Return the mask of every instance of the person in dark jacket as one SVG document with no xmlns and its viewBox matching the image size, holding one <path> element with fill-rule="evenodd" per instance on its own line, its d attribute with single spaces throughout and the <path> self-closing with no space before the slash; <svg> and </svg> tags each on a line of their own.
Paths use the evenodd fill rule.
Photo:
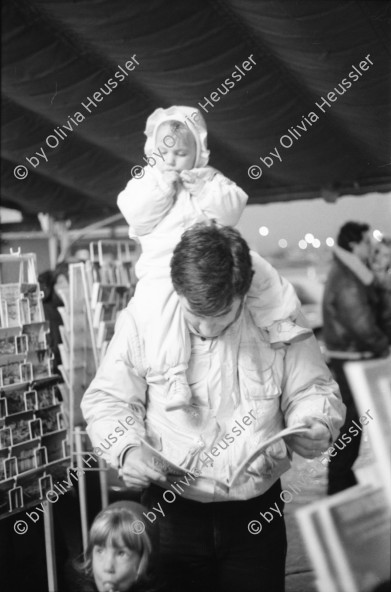
<svg viewBox="0 0 391 592">
<path fill-rule="evenodd" d="M 340 430 L 342 434 L 350 427 L 353 421 L 359 421 L 358 414 L 344 370 L 344 362 L 387 356 L 389 349 L 389 339 L 379 322 L 379 296 L 373 272 L 368 267 L 371 249 L 370 227 L 366 224 L 347 222 L 339 231 L 332 264 L 326 283 L 323 301 L 324 337 L 333 374 L 340 387 L 343 400 L 347 408 L 345 423 Z M 330 458 L 328 492 L 332 494 L 352 486 L 357 483 L 352 467 L 359 453 L 361 431 L 359 436 L 354 438 L 352 442 L 340 449 L 334 457 Z"/>
<path fill-rule="evenodd" d="M 41 273 L 38 278 L 43 295 L 43 305 L 45 318 L 49 323 L 49 332 L 47 338 L 49 348 L 53 356 L 53 374 L 59 374 L 58 367 L 62 362 L 58 345 L 62 342 L 59 326 L 64 324 L 58 309 L 68 303 L 63 299 L 69 300 L 68 294 L 69 288 L 68 267 L 70 261 L 65 261 L 58 264 L 55 270 L 48 270 Z"/>
<path fill-rule="evenodd" d="M 58 346 L 61 341 L 61 337 L 59 328 L 63 323 L 58 307 L 63 306 L 63 302 L 55 290 L 56 281 L 57 277 L 55 272 L 51 270 L 40 273 L 38 279 L 43 295 L 43 304 L 45 319 L 49 322 L 48 345 L 53 356 L 53 372 L 58 373 L 58 367 L 61 363 L 61 358 Z"/>
</svg>

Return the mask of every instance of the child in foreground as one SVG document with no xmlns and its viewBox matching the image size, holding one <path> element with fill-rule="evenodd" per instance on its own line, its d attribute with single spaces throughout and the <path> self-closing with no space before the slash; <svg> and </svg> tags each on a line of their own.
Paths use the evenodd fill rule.
<svg viewBox="0 0 391 592">
<path fill-rule="evenodd" d="M 80 592 L 143 592 L 152 591 L 149 565 L 152 553 L 152 545 L 150 537 L 143 526 L 142 517 L 143 506 L 135 502 L 122 501 L 111 504 L 97 515 L 90 529 L 88 546 L 85 555 L 85 561 L 78 565 L 77 570 L 81 576 L 76 589 Z"/>
<path fill-rule="evenodd" d="M 197 222 L 214 219 L 219 224 L 233 226 L 237 224 L 249 197 L 234 183 L 208 164 L 207 133 L 205 121 L 199 111 L 190 107 L 174 106 L 168 109 L 158 109 L 147 119 L 145 152 L 148 163 L 139 178 L 132 179 L 118 197 L 118 205 L 130 227 L 129 236 L 140 240 L 142 253 L 136 267 L 138 282 L 132 304 L 139 320 L 151 338 L 146 338 L 146 355 L 154 380 L 167 379 L 167 400 L 166 409 L 171 411 L 186 408 L 191 404 L 191 392 L 186 376 L 190 352 L 189 330 L 184 319 L 178 297 L 173 288 L 170 277 L 170 261 L 175 247 L 184 231 Z M 296 324 L 295 320 L 300 308 L 300 303 L 291 285 L 278 274 L 276 270 L 256 253 L 252 253 L 255 276 L 246 302 L 258 327 L 263 330 L 275 349 L 309 337 L 313 332 Z"/>
</svg>

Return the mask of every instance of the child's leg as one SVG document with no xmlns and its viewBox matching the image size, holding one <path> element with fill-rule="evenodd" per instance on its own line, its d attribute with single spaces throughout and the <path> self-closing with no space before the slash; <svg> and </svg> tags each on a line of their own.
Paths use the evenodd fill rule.
<svg viewBox="0 0 391 592">
<path fill-rule="evenodd" d="M 288 318 L 280 321 L 277 321 L 270 326 L 266 328 L 269 336 L 270 343 L 273 349 L 279 349 L 284 347 L 289 344 L 298 342 L 306 339 L 313 335 L 312 330 L 306 327 L 302 327 L 293 320 Z"/>
<path fill-rule="evenodd" d="M 187 327 L 182 312 L 177 294 L 174 290 L 170 279 L 143 279 L 138 283 L 134 297 L 134 302 L 137 306 L 138 314 L 141 314 L 142 323 L 145 328 L 145 353 L 148 363 L 153 371 L 157 374 L 157 378 L 162 375 L 168 380 L 168 400 L 167 409 L 176 409 L 190 403 L 191 392 L 186 379 L 186 372 L 190 355 L 190 339 Z"/>
<path fill-rule="evenodd" d="M 281 347 L 285 344 L 308 338 L 313 333 L 310 329 L 299 326 L 294 322 L 300 310 L 300 302 L 292 285 L 284 278 L 266 261 L 256 253 L 251 252 L 253 267 L 255 274 L 247 298 L 247 303 L 257 326 L 267 331 L 272 345 L 276 348 Z"/>
</svg>

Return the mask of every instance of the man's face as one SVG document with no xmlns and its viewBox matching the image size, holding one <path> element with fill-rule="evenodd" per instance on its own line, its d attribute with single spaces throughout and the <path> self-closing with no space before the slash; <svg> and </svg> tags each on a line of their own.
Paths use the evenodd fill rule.
<svg viewBox="0 0 391 592">
<path fill-rule="evenodd" d="M 351 243 L 352 247 L 352 252 L 365 264 L 369 262 L 371 251 L 371 237 L 369 231 L 364 234 L 360 243 Z"/>
<path fill-rule="evenodd" d="M 185 319 L 191 331 L 196 334 L 202 337 L 211 339 L 220 336 L 232 323 L 236 321 L 240 314 L 243 303 L 243 299 L 235 298 L 230 308 L 227 309 L 214 316 L 201 316 L 193 313 L 187 299 L 181 294 L 179 298 Z"/>
</svg>

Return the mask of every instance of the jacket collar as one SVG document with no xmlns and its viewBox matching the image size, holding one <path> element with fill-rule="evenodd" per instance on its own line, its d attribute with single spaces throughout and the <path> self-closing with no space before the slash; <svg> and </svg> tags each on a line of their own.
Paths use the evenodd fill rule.
<svg viewBox="0 0 391 592">
<path fill-rule="evenodd" d="M 350 252 L 337 246 L 335 246 L 333 251 L 336 258 L 352 271 L 361 282 L 365 285 L 369 285 L 373 282 L 374 278 L 373 274 L 366 266 L 357 256 Z"/>
</svg>

